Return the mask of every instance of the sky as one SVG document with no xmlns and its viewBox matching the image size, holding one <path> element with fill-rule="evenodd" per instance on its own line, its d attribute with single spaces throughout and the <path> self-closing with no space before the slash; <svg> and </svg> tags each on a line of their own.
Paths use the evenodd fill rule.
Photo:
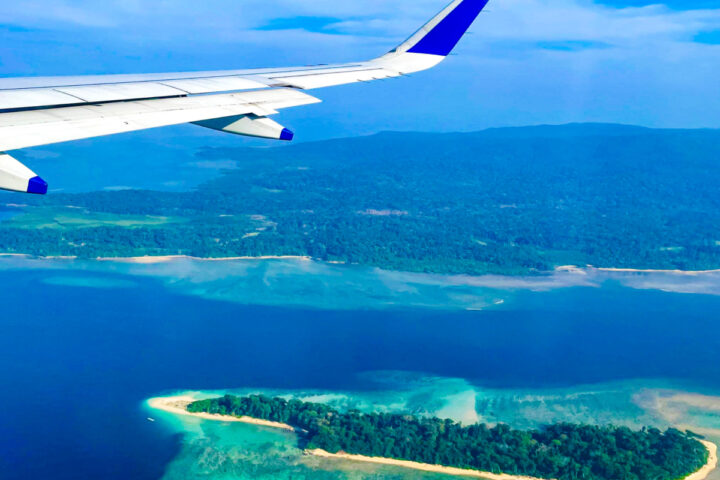
<svg viewBox="0 0 720 480">
<path fill-rule="evenodd" d="M 275 119 L 295 130 L 300 140 L 369 134 L 383 130 L 472 131 L 489 127 L 578 122 L 611 122 L 660 127 L 720 127 L 720 3 L 716 0 L 665 0 L 665 4 L 636 0 L 492 0 L 452 57 L 436 69 L 407 78 L 312 91 L 324 104 L 285 110 Z M 302 65 L 371 59 L 393 48 L 444 6 L 447 0 L 110 0 L 24 0 L 20 2 L 0 2 L 0 76 L 59 75 L 209 70 Z M 164 135 L 213 135 L 197 127 L 182 127 Z"/>
</svg>

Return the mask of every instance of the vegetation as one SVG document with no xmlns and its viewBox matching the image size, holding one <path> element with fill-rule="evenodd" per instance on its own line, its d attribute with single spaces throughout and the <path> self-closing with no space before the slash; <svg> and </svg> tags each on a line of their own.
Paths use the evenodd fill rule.
<svg viewBox="0 0 720 480">
<path fill-rule="evenodd" d="M 6 220 L 4 226 L 13 229 L 55 229 L 69 231 L 87 228 L 112 227 L 129 228 L 162 226 L 173 223 L 185 221 L 181 219 L 175 219 L 166 217 L 143 215 L 128 215 L 92 212 L 82 208 L 62 207 L 36 207 L 28 210 L 24 215 Z"/>
<path fill-rule="evenodd" d="M 220 398 L 198 401 L 188 405 L 188 411 L 237 416 L 245 416 L 290 424 L 306 431 L 306 448 L 378 457 L 382 457 L 492 472 L 569 480 L 674 480 L 683 478 L 698 470 L 707 462 L 708 452 L 692 433 L 670 429 L 665 432 L 653 428 L 635 431 L 622 427 L 562 424 L 552 425 L 539 430 L 519 431 L 502 424 L 492 427 L 481 425 L 463 426 L 450 420 L 390 414 L 365 414 L 358 411 L 340 412 L 326 405 L 258 396 L 240 397 L 228 395 Z"/>
<path fill-rule="evenodd" d="M 711 130 L 654 130 L 622 126 L 573 125 L 569 126 L 493 130 L 463 134 L 386 133 L 370 137 L 319 142 L 268 149 L 207 149 L 198 153 L 200 160 L 235 160 L 237 168 L 191 192 L 122 191 L 51 195 L 43 199 L 32 199 L 21 215 L 0 223 L 0 252 L 88 257 L 181 254 L 203 257 L 297 255 L 404 270 L 449 273 L 527 273 L 569 264 L 611 267 L 700 270 L 720 267 L 720 162 L 720 132 Z M 51 228 L 36 210 L 66 212 L 69 204 L 100 220 L 108 215 L 131 220 L 131 226 L 102 221 L 76 227 Z M 147 224 L 133 220 L 159 217 L 174 220 Z"/>
</svg>

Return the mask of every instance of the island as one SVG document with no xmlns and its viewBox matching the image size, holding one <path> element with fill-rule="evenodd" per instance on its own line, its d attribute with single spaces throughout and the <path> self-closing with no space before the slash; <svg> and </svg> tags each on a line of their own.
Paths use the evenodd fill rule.
<svg viewBox="0 0 720 480">
<path fill-rule="evenodd" d="M 714 444 L 705 441 L 692 432 L 669 429 L 646 428 L 636 431 L 625 427 L 581 425 L 564 423 L 549 425 L 533 430 L 518 430 L 504 424 L 491 426 L 483 424 L 463 425 L 447 419 L 386 413 L 365 413 L 355 410 L 343 412 L 324 404 L 305 402 L 295 399 L 273 398 L 261 395 L 238 396 L 227 395 L 200 401 L 185 397 L 151 401 L 151 406 L 176 413 L 183 413 L 215 420 L 236 421 L 289 430 L 298 433 L 299 444 L 309 455 L 375 463 L 443 473 L 498 479 L 617 480 L 658 480 L 703 479 L 717 466 L 717 452 Z"/>
<path fill-rule="evenodd" d="M 447 274 L 488 274 L 523 275 L 546 272 L 563 265 L 637 269 L 694 271 L 720 269 L 720 197 L 716 191 L 720 178 L 720 130 L 658 130 L 616 125 L 568 125 L 564 126 L 499 129 L 467 133 L 389 133 L 272 148 L 208 148 L 196 151 L 197 161 L 228 165 L 228 171 L 192 190 L 182 192 L 127 190 L 75 193 L 54 192 L 43 198 L 0 193 L 0 253 L 27 254 L 42 257 L 159 257 L 183 255 L 198 258 L 215 258 L 296 256 L 393 270 Z M 152 158 L 129 158 L 128 169 L 139 163 L 145 176 Z"/>
</svg>

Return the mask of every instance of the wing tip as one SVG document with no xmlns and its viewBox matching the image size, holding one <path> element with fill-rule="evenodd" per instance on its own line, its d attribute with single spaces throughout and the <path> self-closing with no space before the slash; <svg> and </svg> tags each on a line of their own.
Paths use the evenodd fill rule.
<svg viewBox="0 0 720 480">
<path fill-rule="evenodd" d="M 406 47 L 408 53 L 414 53 L 447 57 L 454 49 L 489 2 L 489 0 L 462 0 L 452 7 L 452 3 L 440 14 L 431 20 L 427 27 L 433 26 L 413 44 Z"/>
<path fill-rule="evenodd" d="M 285 141 L 291 141 L 294 139 L 295 133 L 290 130 L 286 128 L 283 128 L 280 135 L 280 140 Z"/>
<path fill-rule="evenodd" d="M 38 176 L 35 176 L 29 180 L 27 189 L 27 193 L 41 195 L 47 194 L 48 188 L 48 183 Z"/>
</svg>

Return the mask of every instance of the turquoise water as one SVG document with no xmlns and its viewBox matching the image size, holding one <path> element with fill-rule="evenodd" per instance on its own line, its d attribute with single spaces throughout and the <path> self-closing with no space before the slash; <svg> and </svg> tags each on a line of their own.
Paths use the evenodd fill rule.
<svg viewBox="0 0 720 480">
<path fill-rule="evenodd" d="M 8 220 L 12 218 L 17 215 L 17 211 L 9 210 L 0 210 L 0 221 Z"/>
<path fill-rule="evenodd" d="M 717 276 L 702 276 L 688 281 L 670 276 L 619 276 L 596 273 L 552 276 L 530 279 L 445 277 L 401 274 L 361 268 L 288 261 L 244 262 L 178 262 L 148 266 L 93 262 L 59 262 L 1 259 L 0 264 L 0 362 L 0 381 L 5 388 L 0 398 L 0 470 L 3 479 L 48 478 L 165 479 L 194 478 L 418 478 L 418 473 L 316 460 L 302 456 L 292 435 L 250 426 L 177 419 L 143 406 L 148 397 L 181 391 L 262 391 L 330 401 L 339 406 L 436 414 L 466 421 L 508 422 L 523 427 L 559 420 L 624 423 L 632 426 L 682 424 L 714 434 L 720 427 L 720 410 L 713 399 L 720 391 L 720 344 L 716 324 L 720 311 Z M 698 392 L 710 397 L 677 397 L 677 391 Z M 657 290 L 697 291 L 694 295 Z"/>
</svg>

